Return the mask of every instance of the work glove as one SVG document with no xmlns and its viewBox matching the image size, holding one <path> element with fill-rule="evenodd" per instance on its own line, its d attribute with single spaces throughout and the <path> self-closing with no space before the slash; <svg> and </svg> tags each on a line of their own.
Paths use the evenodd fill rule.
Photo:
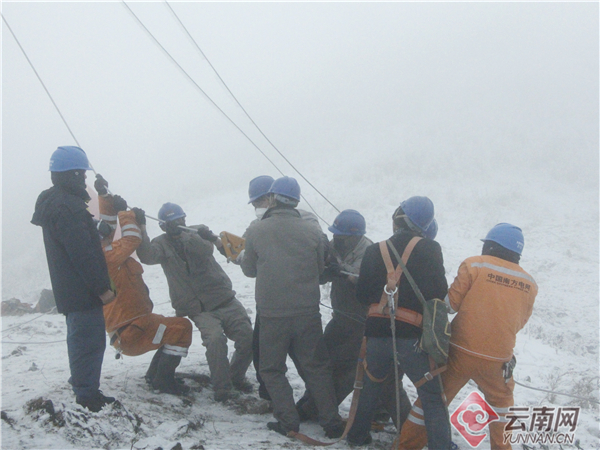
<svg viewBox="0 0 600 450">
<path fill-rule="evenodd" d="M 512 377 L 513 372 L 514 368 L 516 365 L 516 357 L 513 355 L 510 361 L 504 363 L 503 366 L 503 376 L 505 380 L 505 383 L 508 383 Z"/>
<path fill-rule="evenodd" d="M 114 195 L 112 199 L 113 203 L 113 207 L 116 213 L 127 210 L 127 204 L 126 200 L 121 197 L 122 196 Z"/>
<path fill-rule="evenodd" d="M 202 238 L 210 242 L 215 243 L 218 238 L 218 236 L 213 233 L 209 228 L 208 226 L 204 225 L 200 225 L 197 231 L 198 235 Z"/>
<path fill-rule="evenodd" d="M 146 220 L 145 211 L 139 208 L 135 207 L 131 209 L 135 214 L 136 221 L 140 226 L 146 224 Z"/>
<path fill-rule="evenodd" d="M 323 272 L 319 278 L 319 283 L 322 284 L 333 281 L 334 278 L 339 277 L 345 277 L 341 273 L 341 268 L 339 264 L 335 261 L 331 261 L 325 268 Z"/>
<path fill-rule="evenodd" d="M 328 273 L 330 277 L 343 277 L 346 275 L 341 274 L 341 267 L 338 262 L 333 261 L 328 264 L 328 266 L 324 269 L 329 272 Z"/>
<path fill-rule="evenodd" d="M 102 196 L 106 195 L 107 193 L 108 183 L 100 174 L 96 174 L 96 179 L 94 183 L 94 187 L 98 194 Z"/>
</svg>

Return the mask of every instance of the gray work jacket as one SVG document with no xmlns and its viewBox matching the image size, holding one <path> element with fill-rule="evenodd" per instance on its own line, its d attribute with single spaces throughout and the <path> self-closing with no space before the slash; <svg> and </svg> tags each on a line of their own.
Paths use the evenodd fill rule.
<svg viewBox="0 0 600 450">
<path fill-rule="evenodd" d="M 334 309 L 333 316 L 336 320 L 351 320 L 350 316 L 357 320 L 364 321 L 369 307 L 359 303 L 356 299 L 356 285 L 350 281 L 345 277 L 334 277 L 331 283 L 331 291 L 330 295 L 332 308 Z M 330 250 L 331 254 L 336 257 L 342 270 L 350 273 L 359 274 L 361 262 L 367 247 L 374 243 L 366 237 L 364 235 L 352 250 L 342 257 L 332 248 Z"/>
<path fill-rule="evenodd" d="M 245 253 L 241 266 L 245 276 L 256 277 L 256 288 L 255 295 L 258 315 L 262 317 L 290 317 L 318 313 L 320 298 L 319 276 L 324 268 L 324 246 L 319 228 L 301 218 L 296 209 L 278 208 L 269 211 L 269 215 L 261 220 L 252 224 L 246 232 Z"/>
<path fill-rule="evenodd" d="M 180 236 L 184 251 L 185 260 L 180 257 L 174 247 L 171 239 L 165 233 L 155 238 L 151 242 L 145 230 L 141 244 L 136 251 L 141 262 L 148 265 L 161 264 L 167 280 L 172 305 L 176 312 L 177 316 L 193 316 L 208 311 L 212 311 L 231 301 L 235 296 L 230 279 L 213 256 L 214 245 L 200 237 L 196 233 L 184 230 Z"/>
</svg>

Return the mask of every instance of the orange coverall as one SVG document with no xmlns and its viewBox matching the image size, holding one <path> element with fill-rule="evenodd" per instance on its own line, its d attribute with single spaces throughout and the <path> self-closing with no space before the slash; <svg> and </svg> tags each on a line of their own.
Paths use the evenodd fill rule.
<svg viewBox="0 0 600 450">
<path fill-rule="evenodd" d="M 153 304 L 149 297 L 149 291 L 142 278 L 143 268 L 131 255 L 142 242 L 141 231 L 136 221 L 134 211 L 123 211 L 118 213 L 122 236 L 119 240 L 113 241 L 114 232 L 109 238 L 112 242 L 103 248 L 110 277 L 116 288 L 116 300 L 104 306 L 105 325 L 113 346 L 127 356 L 137 356 L 164 346 L 163 353 L 186 357 L 192 341 L 192 325 L 188 319 L 177 317 L 170 318 L 152 313 Z M 117 226 L 117 219 L 110 196 L 99 196 L 100 217 L 109 223 L 115 231 Z"/>
<path fill-rule="evenodd" d="M 514 383 L 512 377 L 507 384 L 502 374 L 503 364 L 512 358 L 517 332 L 523 328 L 531 315 L 538 289 L 534 279 L 517 264 L 492 256 L 485 255 L 468 258 L 461 265 L 445 300 L 457 314 L 452 323 L 452 335 L 447 370 L 441 374 L 448 405 L 471 378 L 483 393 L 487 402 L 501 418 L 497 421 L 489 424 L 491 449 L 511 449 L 511 445 L 503 439 L 508 408 L 514 405 L 513 393 Z M 420 399 L 417 399 L 402 429 L 398 448 L 405 450 L 421 450 L 427 442 Z"/>
</svg>

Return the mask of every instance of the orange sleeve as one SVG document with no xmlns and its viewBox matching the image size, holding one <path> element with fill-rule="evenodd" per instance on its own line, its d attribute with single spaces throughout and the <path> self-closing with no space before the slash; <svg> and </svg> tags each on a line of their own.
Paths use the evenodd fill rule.
<svg viewBox="0 0 600 450">
<path fill-rule="evenodd" d="M 141 244 L 142 238 L 141 230 L 138 225 L 135 218 L 135 213 L 132 211 L 123 211 L 118 213 L 119 222 L 121 227 L 121 233 L 122 237 L 117 241 L 113 241 L 111 250 L 105 252 L 106 259 L 109 266 L 109 268 L 116 266 L 117 267 L 124 263 L 125 261 L 137 248 Z"/>
<path fill-rule="evenodd" d="M 533 288 L 533 289 L 530 295 L 530 300 L 526 305 L 525 310 L 523 314 L 521 326 L 521 330 L 527 323 L 532 314 L 534 302 L 537 295 L 537 286 L 535 285 L 531 287 Z"/>
<path fill-rule="evenodd" d="M 472 282 L 472 277 L 465 260 L 460 266 L 456 277 L 449 289 L 448 295 L 452 309 L 458 312 L 464 298 L 471 288 Z"/>
<path fill-rule="evenodd" d="M 114 237 L 114 234 L 117 227 L 117 215 L 114 210 L 112 202 L 112 196 L 108 195 L 104 196 L 98 196 L 99 205 L 100 219 L 108 223 L 111 227 L 113 231 L 109 237 L 111 241 Z"/>
</svg>

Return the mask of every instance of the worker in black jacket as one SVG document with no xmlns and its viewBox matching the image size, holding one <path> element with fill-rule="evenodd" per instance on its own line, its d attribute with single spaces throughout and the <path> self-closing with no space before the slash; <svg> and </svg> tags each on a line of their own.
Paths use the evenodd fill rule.
<svg viewBox="0 0 600 450">
<path fill-rule="evenodd" d="M 103 305 L 111 302 L 114 298 L 97 228 L 92 215 L 87 209 L 87 202 L 90 198 L 86 190 L 85 171 L 91 169 L 85 152 L 78 147 L 68 146 L 58 148 L 53 154 L 50 161 L 51 178 L 54 186 L 42 192 L 37 201 L 31 223 L 42 227 L 44 241 L 52 286 L 58 312 L 66 315 L 68 353 L 71 377 L 69 381 L 76 396 L 76 402 L 94 412 L 98 412 L 103 406 L 116 400 L 111 397 L 104 396 L 99 389 L 101 370 L 106 343 Z"/>
<path fill-rule="evenodd" d="M 348 435 L 348 443 L 355 445 L 365 445 L 371 442 L 370 430 L 373 414 L 382 385 L 394 363 L 391 321 L 389 313 L 383 311 L 381 302 L 388 297 L 383 295 L 388 279 L 381 244 L 374 244 L 366 249 L 361 266 L 355 295 L 359 302 L 370 307 L 365 325 L 366 347 L 366 374 L 354 423 Z M 402 203 L 393 215 L 393 236 L 383 245 L 395 269 L 399 259 L 395 254 L 403 255 L 407 247 L 412 248 L 406 263 L 407 268 L 421 291 L 426 301 L 435 298 L 444 298 L 448 289 L 440 244 L 426 237 L 426 231 L 434 219 L 434 206 L 428 197 L 412 197 Z M 430 369 L 429 356 L 418 348 L 421 330 L 418 318 L 422 315 L 422 306 L 403 272 L 398 285 L 397 310 L 395 314 L 395 337 L 399 370 L 407 375 L 413 383 L 419 382 Z M 450 426 L 448 414 L 443 398 L 439 374 L 416 389 L 420 398 L 427 397 L 423 405 L 429 448 L 437 450 L 450 450 Z"/>
</svg>

